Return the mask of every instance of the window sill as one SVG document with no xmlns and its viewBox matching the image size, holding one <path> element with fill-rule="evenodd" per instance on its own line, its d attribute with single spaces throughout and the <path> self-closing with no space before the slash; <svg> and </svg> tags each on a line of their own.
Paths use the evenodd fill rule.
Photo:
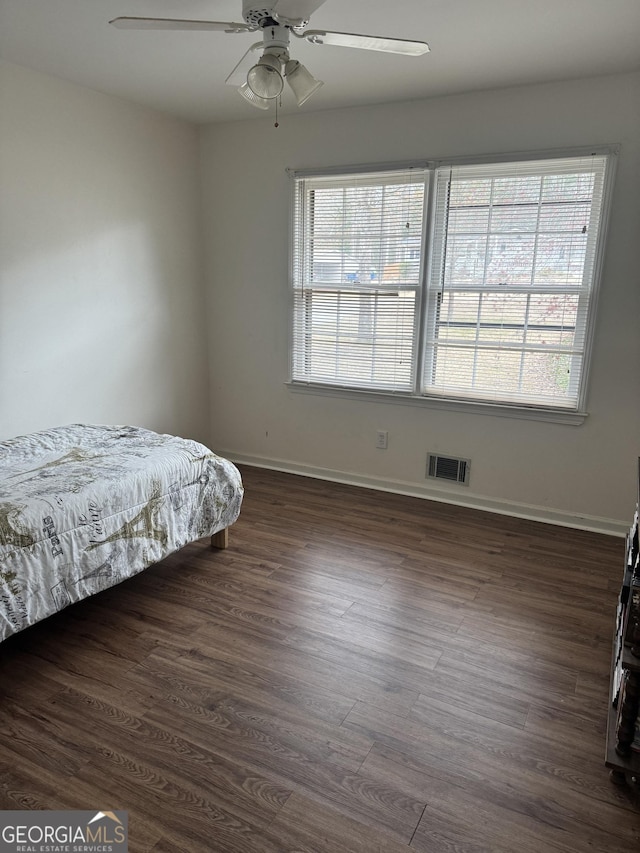
<svg viewBox="0 0 640 853">
<path fill-rule="evenodd" d="M 533 407 L 451 399 L 439 397 L 431 397 L 402 393 L 350 389 L 328 385 L 312 385 L 301 382 L 289 381 L 285 383 L 291 392 L 316 396 L 326 396 L 381 403 L 391 403 L 457 412 L 468 414 L 476 414 L 526 420 L 531 420 L 578 426 L 584 423 L 588 416 L 587 412 L 548 407 Z"/>
</svg>

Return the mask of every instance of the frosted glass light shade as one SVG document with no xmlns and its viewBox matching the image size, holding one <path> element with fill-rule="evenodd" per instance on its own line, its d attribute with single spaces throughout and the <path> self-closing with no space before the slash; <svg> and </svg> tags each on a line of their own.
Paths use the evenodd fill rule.
<svg viewBox="0 0 640 853">
<path fill-rule="evenodd" d="M 280 72 L 282 67 L 278 57 L 266 53 L 249 71 L 247 77 L 247 84 L 254 94 L 263 99 L 275 99 L 282 91 L 284 86 L 284 82 Z"/>
<path fill-rule="evenodd" d="M 268 110 L 270 105 L 270 101 L 256 95 L 245 81 L 237 90 L 243 98 L 253 106 L 263 110 Z"/>
<path fill-rule="evenodd" d="M 286 65 L 285 71 L 286 79 L 296 99 L 298 107 L 304 104 L 324 83 L 318 80 L 297 60 L 290 60 Z"/>
</svg>

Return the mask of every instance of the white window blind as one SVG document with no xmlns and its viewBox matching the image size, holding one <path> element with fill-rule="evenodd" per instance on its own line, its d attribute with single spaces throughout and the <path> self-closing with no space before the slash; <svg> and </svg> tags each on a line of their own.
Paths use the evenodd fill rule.
<svg viewBox="0 0 640 853">
<path fill-rule="evenodd" d="M 435 220 L 422 393 L 498 402 L 577 408 L 581 385 L 601 216 L 606 159 L 604 155 L 514 163 L 440 168 L 436 172 Z"/>
<path fill-rule="evenodd" d="M 586 368 L 592 331 L 611 158 L 610 149 L 584 155 L 470 164 L 429 165 L 331 174 L 293 173 L 294 196 L 292 270 L 293 298 L 291 377 L 293 384 L 392 393 L 406 397 L 472 402 L 577 414 L 584 405 Z"/>
<path fill-rule="evenodd" d="M 293 277 L 294 318 L 293 325 L 292 379 L 302 382 L 360 388 L 410 392 L 414 389 L 425 197 L 425 170 L 419 168 L 350 175 L 295 178 Z"/>
</svg>

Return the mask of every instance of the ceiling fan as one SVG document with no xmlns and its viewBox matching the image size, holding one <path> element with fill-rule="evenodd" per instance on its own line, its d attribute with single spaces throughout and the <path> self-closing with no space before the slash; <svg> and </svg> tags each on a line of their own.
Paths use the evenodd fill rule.
<svg viewBox="0 0 640 853">
<path fill-rule="evenodd" d="M 230 34 L 262 32 L 262 41 L 252 44 L 227 78 L 226 83 L 237 87 L 241 95 L 255 107 L 266 110 L 283 91 L 285 79 L 291 89 L 300 107 L 324 84 L 312 75 L 303 64 L 289 56 L 290 35 L 294 36 L 316 45 L 324 44 L 417 56 L 429 51 L 428 43 L 420 41 L 390 38 L 306 28 L 310 17 L 326 0 L 243 0 L 242 7 L 243 23 L 180 19 L 136 17 L 118 17 L 108 22 L 115 27 L 126 29 L 152 29 L 169 30 L 220 31 Z M 260 49 L 263 55 L 256 61 L 254 54 Z"/>
</svg>

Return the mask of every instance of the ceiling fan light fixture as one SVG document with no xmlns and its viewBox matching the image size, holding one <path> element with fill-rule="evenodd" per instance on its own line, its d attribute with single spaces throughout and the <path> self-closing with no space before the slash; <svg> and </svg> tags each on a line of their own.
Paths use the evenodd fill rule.
<svg viewBox="0 0 640 853">
<path fill-rule="evenodd" d="M 261 40 L 250 46 L 225 80 L 226 84 L 236 87 L 243 98 L 254 107 L 267 111 L 274 100 L 277 106 L 286 79 L 299 106 L 303 105 L 323 85 L 299 61 L 290 59 L 289 48 L 292 35 L 315 45 L 331 45 L 417 57 L 429 51 L 429 45 L 424 41 L 306 28 L 311 16 L 327 0 L 241 0 L 243 23 L 188 19 L 135 17 L 123 16 L 112 19 L 109 23 L 120 29 L 218 31 L 228 34 L 261 33 Z M 259 50 L 262 56 L 256 62 L 253 52 Z"/>
<path fill-rule="evenodd" d="M 247 75 L 247 85 L 258 98 L 270 100 L 279 96 L 283 90 L 284 84 L 281 72 L 281 61 L 279 57 L 272 54 L 265 54 L 260 59 L 257 64 L 250 69 Z"/>
<path fill-rule="evenodd" d="M 257 96 L 249 86 L 247 82 L 244 82 L 237 90 L 246 101 L 257 108 L 264 110 L 268 110 L 270 106 L 270 101 L 264 98 Z"/>
<path fill-rule="evenodd" d="M 296 99 L 298 106 L 302 106 L 323 84 L 323 82 L 313 77 L 306 67 L 296 60 L 291 60 L 286 63 L 285 70 L 285 77 Z"/>
</svg>

